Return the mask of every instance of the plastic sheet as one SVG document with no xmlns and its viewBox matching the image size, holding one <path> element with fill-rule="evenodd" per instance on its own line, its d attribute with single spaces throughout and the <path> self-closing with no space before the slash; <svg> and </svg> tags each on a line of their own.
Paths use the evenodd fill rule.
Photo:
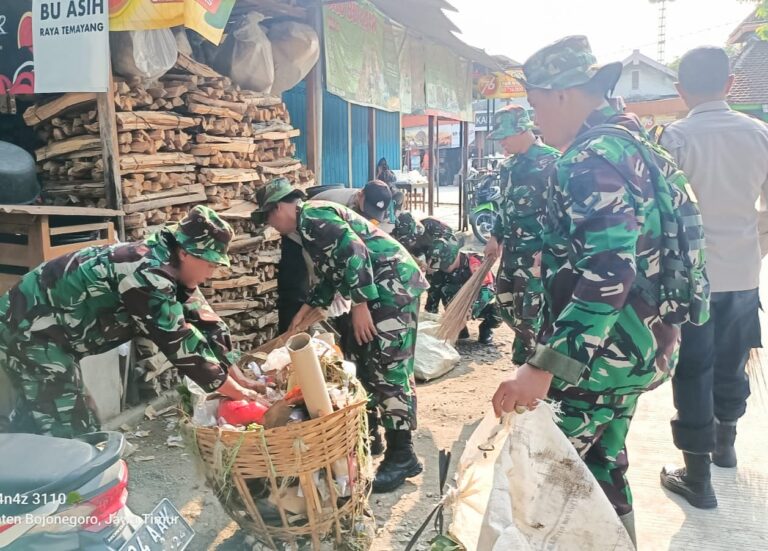
<svg viewBox="0 0 768 551">
<path fill-rule="evenodd" d="M 125 77 L 139 77 L 146 80 L 155 80 L 171 69 L 176 62 L 178 55 L 178 47 L 172 31 L 168 29 L 116 32 L 110 32 L 110 47 L 113 70 L 118 74 Z"/>
<path fill-rule="evenodd" d="M 211 62 L 214 69 L 228 76 L 237 84 L 243 88 L 253 91 L 267 93 L 271 92 L 275 75 L 271 43 L 260 23 L 265 17 L 257 12 L 249 12 L 241 21 L 237 28 L 227 37 L 212 57 Z"/>
</svg>

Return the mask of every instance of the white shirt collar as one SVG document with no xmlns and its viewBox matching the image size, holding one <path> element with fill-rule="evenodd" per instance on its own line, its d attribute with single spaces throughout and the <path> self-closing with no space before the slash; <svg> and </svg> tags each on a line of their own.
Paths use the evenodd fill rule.
<svg viewBox="0 0 768 551">
<path fill-rule="evenodd" d="M 694 115 L 705 112 L 718 111 L 725 111 L 730 110 L 730 107 L 726 101 L 722 100 L 715 100 L 713 101 L 705 102 L 698 105 L 689 111 L 688 117 L 694 116 Z"/>
</svg>

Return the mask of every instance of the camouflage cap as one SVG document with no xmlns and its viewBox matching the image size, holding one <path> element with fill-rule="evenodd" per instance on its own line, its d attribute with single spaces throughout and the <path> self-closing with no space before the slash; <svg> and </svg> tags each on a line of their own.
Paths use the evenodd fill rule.
<svg viewBox="0 0 768 551">
<path fill-rule="evenodd" d="M 398 215 L 394 228 L 391 233 L 391 236 L 408 248 L 413 246 L 418 238 L 424 234 L 424 227 L 420 222 L 416 221 L 412 214 L 408 212 L 404 212 Z"/>
<path fill-rule="evenodd" d="M 429 252 L 427 262 L 430 269 L 446 271 L 455 262 L 461 248 L 461 244 L 456 240 L 447 240 L 441 239 L 436 241 L 431 251 Z"/>
<path fill-rule="evenodd" d="M 511 104 L 496 112 L 493 119 L 494 130 L 486 138 L 490 140 L 501 140 L 505 138 L 519 134 L 532 129 L 534 125 L 530 118 L 526 109 L 522 106 Z"/>
<path fill-rule="evenodd" d="M 292 194 L 302 198 L 306 197 L 301 190 L 294 188 L 286 178 L 275 178 L 267 184 L 257 189 L 255 196 L 259 208 L 255 210 L 251 213 L 251 219 L 257 225 L 263 225 L 266 220 L 266 215 L 283 199 Z"/>
<path fill-rule="evenodd" d="M 599 75 L 606 80 L 607 89 L 614 87 L 620 76 L 623 66 L 620 62 L 610 63 L 600 68 L 596 63 L 596 59 L 592 51 L 586 36 L 578 35 L 563 38 L 541 49 L 532 55 L 525 63 L 523 67 L 524 78 L 519 79 L 526 88 L 560 90 L 583 85 Z"/>
<path fill-rule="evenodd" d="M 230 263 L 227 251 L 234 234 L 233 228 L 213 210 L 206 206 L 198 205 L 193 208 L 179 223 L 169 228 L 180 248 L 191 255 L 211 263 L 228 266 Z"/>
</svg>

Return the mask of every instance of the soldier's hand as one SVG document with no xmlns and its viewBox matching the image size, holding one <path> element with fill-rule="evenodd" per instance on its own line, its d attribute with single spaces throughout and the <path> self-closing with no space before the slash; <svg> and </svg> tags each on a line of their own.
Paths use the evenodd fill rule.
<svg viewBox="0 0 768 551">
<path fill-rule="evenodd" d="M 291 335 L 296 333 L 303 329 L 302 324 L 307 315 L 312 308 L 312 307 L 307 304 L 303 304 L 300 309 L 294 317 L 288 329 L 287 333 Z"/>
<path fill-rule="evenodd" d="M 232 365 L 229 370 L 229 375 L 237 382 L 246 389 L 252 390 L 262 394 L 266 394 L 266 385 L 255 380 L 248 378 L 236 365 Z"/>
<path fill-rule="evenodd" d="M 534 409 L 538 401 L 545 399 L 549 390 L 553 375 L 549 372 L 538 369 L 528 364 L 524 364 L 515 373 L 511 379 L 501 383 L 493 397 L 492 402 L 495 414 L 499 417 L 506 412 L 516 411 L 519 413 L 525 409 Z"/>
<path fill-rule="evenodd" d="M 485 257 L 490 259 L 494 261 L 499 258 L 500 252 L 500 246 L 496 237 L 491 237 L 488 241 L 485 248 L 484 253 Z"/>
<path fill-rule="evenodd" d="M 377 334 L 376 328 L 369 310 L 368 304 L 364 302 L 352 306 L 351 311 L 353 329 L 356 341 L 361 346 L 370 342 L 374 339 Z"/>
<path fill-rule="evenodd" d="M 218 393 L 233 400 L 242 400 L 255 401 L 263 404 L 269 406 L 268 402 L 257 392 L 253 390 L 245 388 L 241 385 L 230 375 L 229 375 L 226 380 L 217 390 Z"/>
</svg>

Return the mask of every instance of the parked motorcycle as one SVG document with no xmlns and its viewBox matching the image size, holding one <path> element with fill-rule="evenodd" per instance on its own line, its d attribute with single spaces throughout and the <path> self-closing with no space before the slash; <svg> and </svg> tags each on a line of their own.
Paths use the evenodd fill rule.
<svg viewBox="0 0 768 551">
<path fill-rule="evenodd" d="M 121 457 L 124 446 L 124 435 L 114 432 L 97 432 L 74 440 L 29 434 L 0 434 L 0 549 L 4 551 L 105 551 L 153 551 L 184 550 L 195 533 L 169 501 L 165 498 L 145 520 L 134 514 L 127 506 L 128 467 Z"/>
<path fill-rule="evenodd" d="M 500 211 L 501 191 L 498 179 L 498 173 L 492 172 L 479 177 L 477 183 L 474 187 L 470 215 L 470 222 L 472 226 L 474 235 L 481 243 L 485 244 L 490 239 L 492 230 Z"/>
</svg>

